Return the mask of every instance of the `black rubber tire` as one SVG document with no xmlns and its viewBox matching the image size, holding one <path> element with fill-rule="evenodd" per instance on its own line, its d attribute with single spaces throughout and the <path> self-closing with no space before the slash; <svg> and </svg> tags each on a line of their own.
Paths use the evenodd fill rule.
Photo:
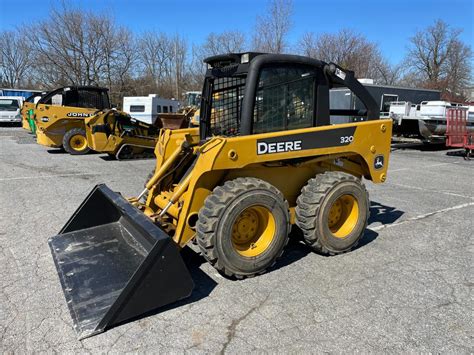
<svg viewBox="0 0 474 355">
<path fill-rule="evenodd" d="M 84 129 L 80 128 L 73 128 L 66 132 L 63 138 L 63 146 L 65 151 L 72 155 L 84 155 L 90 152 L 91 149 L 88 146 L 85 150 L 78 151 L 71 147 L 70 142 L 71 137 L 75 135 L 80 135 L 84 136 L 87 140 L 86 134 Z"/>
<path fill-rule="evenodd" d="M 364 233 L 366 228 L 369 215 L 369 202 L 368 193 L 363 183 L 356 177 L 350 174 L 339 172 L 325 172 L 309 180 L 306 186 L 304 186 L 300 195 L 297 200 L 296 215 L 296 224 L 302 230 L 304 242 L 319 254 L 334 255 L 349 251 L 355 247 Z M 355 198 L 359 206 L 359 214 L 358 219 L 354 228 L 346 237 L 342 238 L 335 237 L 329 228 L 328 222 L 328 216 L 330 209 L 334 202 L 341 196 L 347 194 Z"/>
<path fill-rule="evenodd" d="M 197 232 L 197 243 L 205 259 L 222 274 L 228 277 L 242 278 L 249 277 L 264 273 L 282 255 L 284 248 L 288 242 L 288 236 L 290 229 L 290 220 L 288 203 L 281 192 L 269 183 L 256 178 L 237 178 L 217 187 L 213 191 L 206 199 L 204 205 L 199 212 L 196 228 Z M 257 205 L 266 207 L 271 213 L 275 220 L 276 225 L 274 238 L 271 243 L 262 254 L 254 257 L 246 257 L 239 254 L 233 247 L 231 237 L 233 223 L 240 213 L 249 207 Z"/>
</svg>

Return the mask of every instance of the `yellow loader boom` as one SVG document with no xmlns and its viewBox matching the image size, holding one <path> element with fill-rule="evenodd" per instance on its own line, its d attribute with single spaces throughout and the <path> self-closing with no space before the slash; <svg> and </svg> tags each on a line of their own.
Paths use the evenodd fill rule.
<svg viewBox="0 0 474 355">
<path fill-rule="evenodd" d="M 262 274 L 271 267 L 283 253 L 292 224 L 301 229 L 304 241 L 313 251 L 329 255 L 347 252 L 355 247 L 364 234 L 369 213 L 369 199 L 363 180 L 381 183 L 386 180 L 390 150 L 391 120 L 380 120 L 378 107 L 364 87 L 354 78 L 354 74 L 333 64 L 299 56 L 276 54 L 244 53 L 215 56 L 205 60 L 208 67 L 202 92 L 199 127 L 175 130 L 161 129 L 155 149 L 156 161 L 155 171 L 139 195 L 127 200 L 104 185 L 97 185 L 60 232 L 49 243 L 71 314 L 80 337 L 91 336 L 119 323 L 190 295 L 194 284 L 178 251 L 194 240 L 205 259 L 226 277 L 238 279 Z M 330 88 L 347 87 L 356 95 L 365 108 L 361 110 L 337 110 L 330 108 Z M 334 116 L 347 118 L 345 124 L 331 125 Z"/>
</svg>

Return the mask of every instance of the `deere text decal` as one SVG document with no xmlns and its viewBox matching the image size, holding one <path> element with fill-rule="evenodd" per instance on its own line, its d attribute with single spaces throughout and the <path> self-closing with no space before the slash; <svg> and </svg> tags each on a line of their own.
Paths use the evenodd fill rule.
<svg viewBox="0 0 474 355">
<path fill-rule="evenodd" d="M 343 146 L 348 145 L 353 142 L 356 127 L 345 127 L 343 128 L 337 128 L 329 130 L 310 132 L 260 139 L 257 140 L 257 155 L 279 153 L 284 152 L 331 147 Z"/>
</svg>

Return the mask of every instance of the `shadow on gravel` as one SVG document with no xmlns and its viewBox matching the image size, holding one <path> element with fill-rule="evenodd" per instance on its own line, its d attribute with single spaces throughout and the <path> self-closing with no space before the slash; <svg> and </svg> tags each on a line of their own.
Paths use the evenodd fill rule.
<svg viewBox="0 0 474 355">
<path fill-rule="evenodd" d="M 296 229 L 295 227 L 290 235 L 290 239 L 288 244 L 285 249 L 282 256 L 278 259 L 274 266 L 269 269 L 268 272 L 272 272 L 281 268 L 283 268 L 303 258 L 308 254 L 312 252 L 311 248 L 304 244 L 302 240 L 301 233 L 302 232 Z"/>
<path fill-rule="evenodd" d="M 105 161 L 116 161 L 118 160 L 114 157 L 116 156 L 108 155 L 101 155 L 99 158 Z"/>
<path fill-rule="evenodd" d="M 443 143 L 433 143 L 429 144 L 429 143 L 425 144 L 421 143 L 392 143 L 391 146 L 391 151 L 402 150 L 407 150 L 428 151 L 438 151 L 449 150 L 453 148 L 445 147 L 447 146 Z"/>
<path fill-rule="evenodd" d="M 14 128 L 18 128 L 22 126 L 22 124 L 21 123 L 11 122 L 1 122 L 0 124 L 0 128 L 3 127 Z"/>
<path fill-rule="evenodd" d="M 63 149 L 65 148 L 60 147 L 62 148 L 57 148 L 47 149 L 47 152 L 50 154 L 66 154 L 70 155 Z M 96 155 L 100 153 L 94 151 L 90 151 L 87 153 L 83 155 Z M 82 156 L 82 154 L 80 154 L 76 156 Z M 75 156 L 73 155 L 71 155 L 71 156 Z"/>
<path fill-rule="evenodd" d="M 397 208 L 381 204 L 380 202 L 371 201 L 370 206 L 370 216 L 368 220 L 368 225 L 378 222 L 384 225 L 393 223 L 399 219 L 404 213 L 403 211 L 397 209 Z"/>
<path fill-rule="evenodd" d="M 59 148 L 55 149 L 47 149 L 47 152 L 50 154 L 69 154 L 62 148 Z"/>
<path fill-rule="evenodd" d="M 204 258 L 199 255 L 187 247 L 186 247 L 180 252 L 194 282 L 194 288 L 191 296 L 185 299 L 155 310 L 149 312 L 123 322 L 105 330 L 106 331 L 109 329 L 144 318 L 155 315 L 186 305 L 196 302 L 208 296 L 217 285 L 215 281 L 198 267 L 205 262 Z"/>
<path fill-rule="evenodd" d="M 474 158 L 474 153 L 469 154 L 468 150 L 464 149 L 458 149 L 454 150 L 446 152 L 446 155 L 449 156 L 457 157 L 461 157 L 465 160 L 473 160 Z"/>
</svg>

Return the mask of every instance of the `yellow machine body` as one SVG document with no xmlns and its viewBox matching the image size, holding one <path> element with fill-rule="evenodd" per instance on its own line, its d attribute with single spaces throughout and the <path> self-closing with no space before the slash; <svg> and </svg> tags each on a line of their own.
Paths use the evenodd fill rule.
<svg viewBox="0 0 474 355">
<path fill-rule="evenodd" d="M 36 104 L 32 102 L 24 101 L 20 112 L 22 117 L 22 128 L 26 130 L 31 131 L 31 129 L 30 125 L 28 121 L 28 112 L 35 109 Z"/>
<path fill-rule="evenodd" d="M 97 109 L 93 108 L 84 108 L 65 106 L 61 106 L 42 104 L 38 104 L 35 111 L 35 121 L 37 128 L 37 143 L 45 146 L 57 148 L 63 146 L 63 139 L 66 132 L 74 128 L 80 128 L 85 129 L 84 119 L 90 116 L 93 116 Z"/>
<path fill-rule="evenodd" d="M 34 122 L 36 126 L 37 134 L 37 143 L 45 146 L 58 148 L 63 146 L 70 154 L 85 154 L 89 149 L 86 141 L 84 120 L 101 110 L 110 109 L 110 104 L 108 94 L 108 89 L 104 88 L 88 86 L 71 86 L 56 89 L 42 96 L 35 106 Z"/>
<path fill-rule="evenodd" d="M 156 144 L 159 132 L 159 128 L 134 120 L 126 113 L 114 110 L 105 110 L 85 119 L 84 122 L 88 145 L 93 150 L 99 152 L 117 156 L 122 148 L 125 146 L 131 147 L 134 151 L 153 150 Z"/>
<path fill-rule="evenodd" d="M 260 178 L 270 183 L 281 191 L 290 205 L 291 222 L 294 223 L 294 209 L 298 195 L 308 180 L 319 172 L 331 170 L 347 172 L 358 177 L 363 177 L 375 183 L 385 182 L 387 174 L 392 124 L 391 120 L 379 120 L 333 126 L 318 127 L 298 130 L 228 138 L 216 137 L 199 146 L 198 129 L 172 130 L 163 130 L 155 150 L 157 161 L 155 175 L 149 182 L 150 193 L 145 204 L 134 203 L 152 218 L 157 216 L 175 194 L 180 195 L 168 210 L 174 228 L 173 239 L 181 247 L 185 246 L 195 235 L 192 216 L 197 214 L 202 207 L 205 199 L 215 187 L 240 176 Z M 354 128 L 353 141 L 347 145 L 258 155 L 256 147 L 259 140 L 286 137 L 293 134 L 324 134 L 331 131 L 345 128 Z M 178 151 L 183 141 L 190 142 L 194 147 L 195 154 L 199 153 L 196 164 L 184 183 L 172 184 L 169 189 L 158 191 L 150 182 L 159 179 L 160 168 Z M 385 163 L 381 169 L 374 168 L 374 160 L 383 155 Z M 300 158 L 311 158 L 301 163 L 289 163 Z"/>
</svg>

